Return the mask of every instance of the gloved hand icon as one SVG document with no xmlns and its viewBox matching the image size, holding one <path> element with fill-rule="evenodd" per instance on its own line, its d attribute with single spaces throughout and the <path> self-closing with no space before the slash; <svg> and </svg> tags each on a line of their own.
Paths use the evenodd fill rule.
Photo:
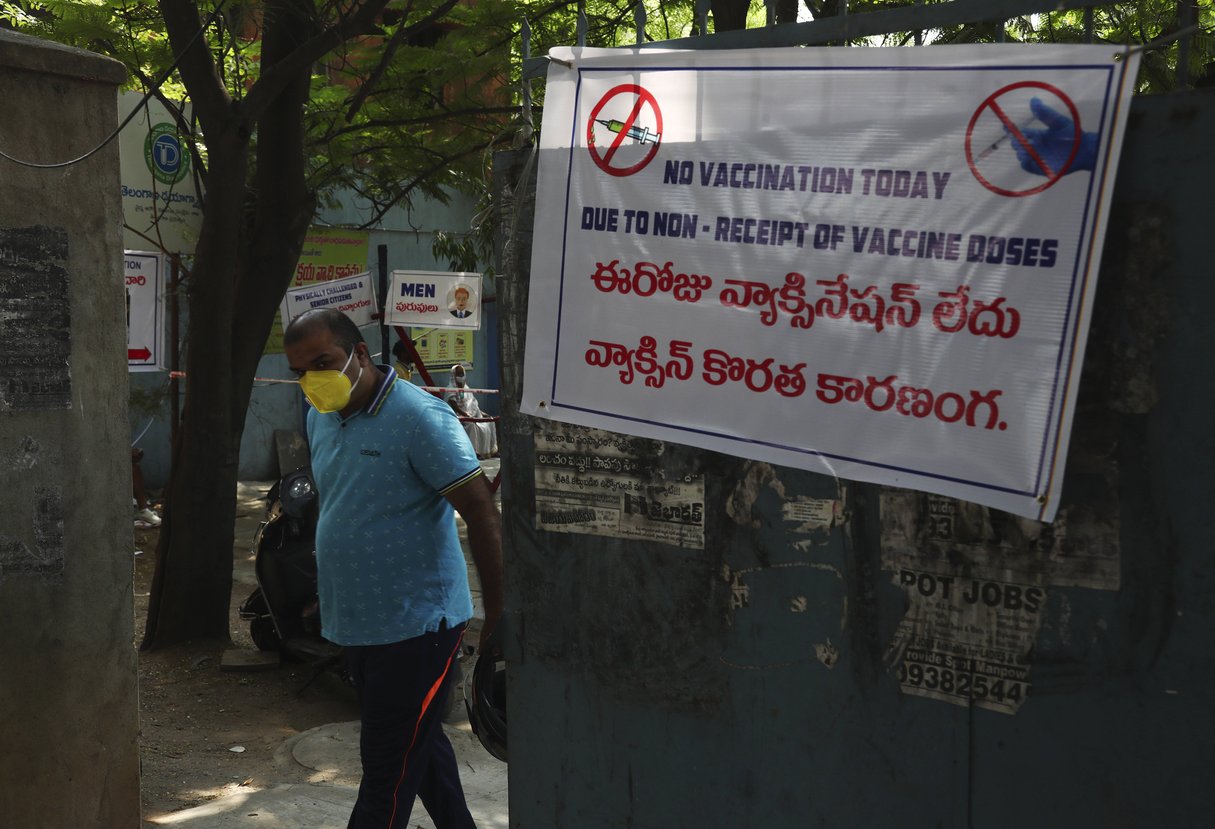
<svg viewBox="0 0 1215 829">
<path fill-rule="evenodd" d="M 1021 131 L 1043 163 L 1049 168 L 1049 172 L 1044 170 L 1025 145 L 1005 127 L 1022 168 L 1026 171 L 1038 175 L 1057 175 L 1072 154 L 1076 139 L 1076 127 L 1071 118 L 1051 108 L 1038 97 L 1034 97 L 1029 104 L 1034 117 L 1047 126 L 1038 129 L 1022 128 Z M 1096 162 L 1097 132 L 1080 132 L 1079 147 L 1071 164 L 1063 174 L 1068 174 L 1081 170 L 1093 170 Z"/>
</svg>

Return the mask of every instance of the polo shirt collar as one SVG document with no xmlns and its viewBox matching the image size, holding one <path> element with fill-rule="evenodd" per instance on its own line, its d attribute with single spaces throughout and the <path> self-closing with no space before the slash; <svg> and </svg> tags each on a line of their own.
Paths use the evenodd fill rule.
<svg viewBox="0 0 1215 829">
<path fill-rule="evenodd" d="M 361 412 L 372 415 L 377 415 L 389 392 L 398 379 L 397 372 L 389 365 L 377 363 L 375 367 L 382 370 L 382 379 Z"/>
</svg>

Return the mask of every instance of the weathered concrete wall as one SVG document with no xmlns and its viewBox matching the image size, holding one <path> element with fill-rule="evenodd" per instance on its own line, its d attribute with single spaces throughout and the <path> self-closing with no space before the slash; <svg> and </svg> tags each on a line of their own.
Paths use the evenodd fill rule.
<svg viewBox="0 0 1215 829">
<path fill-rule="evenodd" d="M 84 161 L 61 169 L 30 169 L 0 158 L 0 489 L 4 494 L 0 533 L 0 826 L 28 829 L 139 826 L 137 674 L 133 635 L 130 481 L 117 143 Z M 99 144 L 116 126 L 116 88 L 126 75 L 121 66 L 104 58 L 0 31 L 0 96 L 6 111 L 0 149 L 22 160 L 49 164 L 77 157 Z"/>
</svg>

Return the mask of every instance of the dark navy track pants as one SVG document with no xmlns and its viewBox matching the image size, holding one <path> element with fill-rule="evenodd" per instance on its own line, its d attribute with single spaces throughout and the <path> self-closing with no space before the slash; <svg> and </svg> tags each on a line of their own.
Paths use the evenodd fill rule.
<svg viewBox="0 0 1215 829">
<path fill-rule="evenodd" d="M 476 829 L 466 805 L 453 749 L 441 727 L 442 709 L 451 687 L 464 624 L 393 644 L 344 648 L 348 666 L 358 693 L 361 710 L 360 750 L 363 772 L 359 793 L 347 829 L 406 829 L 415 799 L 419 797 L 438 829 Z"/>
</svg>

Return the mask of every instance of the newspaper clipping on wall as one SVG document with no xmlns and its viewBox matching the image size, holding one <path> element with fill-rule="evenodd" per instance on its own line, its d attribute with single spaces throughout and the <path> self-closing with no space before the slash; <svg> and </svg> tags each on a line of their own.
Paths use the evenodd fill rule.
<svg viewBox="0 0 1215 829">
<path fill-rule="evenodd" d="M 881 495 L 881 564 L 906 593 L 910 604 L 895 633 L 887 658 L 904 693 L 1014 714 L 1031 691 L 1030 656 L 1041 626 L 1050 587 L 1081 587 L 1115 590 L 1120 582 L 1117 516 L 1084 501 L 1062 508 L 1054 523 L 1042 523 L 944 496 L 888 488 Z"/>
<path fill-rule="evenodd" d="M 535 438 L 536 525 L 538 529 L 658 542 L 686 548 L 704 549 L 704 479 L 697 460 L 695 468 L 672 470 L 662 463 L 663 446 L 661 442 L 550 421 L 539 421 Z"/>
</svg>

